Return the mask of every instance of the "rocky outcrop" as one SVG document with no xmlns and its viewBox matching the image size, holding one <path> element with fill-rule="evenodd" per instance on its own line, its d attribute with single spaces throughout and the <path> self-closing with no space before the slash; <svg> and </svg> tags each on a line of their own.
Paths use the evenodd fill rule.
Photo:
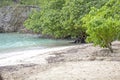
<svg viewBox="0 0 120 80">
<path fill-rule="evenodd" d="M 32 10 L 36 9 L 37 10 L 40 8 L 33 6 L 8 6 L 0 8 L 0 32 L 27 32 L 28 31 L 23 25 L 24 21 L 28 18 L 29 14 L 33 11 Z"/>
</svg>

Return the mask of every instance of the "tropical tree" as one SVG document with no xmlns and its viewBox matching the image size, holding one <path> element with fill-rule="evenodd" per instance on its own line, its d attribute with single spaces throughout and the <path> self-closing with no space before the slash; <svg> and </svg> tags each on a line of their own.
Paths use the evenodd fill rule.
<svg viewBox="0 0 120 80">
<path fill-rule="evenodd" d="M 105 2 L 108 0 L 53 0 L 49 1 L 47 0 L 43 3 L 46 3 L 42 6 L 39 7 L 41 7 L 41 11 L 40 12 L 36 12 L 36 11 L 32 14 L 30 15 L 29 19 L 26 20 L 25 25 L 28 29 L 31 29 L 35 31 L 35 32 L 39 32 L 46 35 L 50 35 L 56 38 L 63 38 L 67 36 L 70 36 L 74 38 L 77 37 L 81 37 L 82 35 L 85 31 L 85 30 L 86 29 L 82 28 L 82 25 L 81 18 L 90 11 L 90 7 L 93 7 L 94 6 L 98 8 L 105 4 Z"/>
<path fill-rule="evenodd" d="M 115 40 L 120 32 L 120 0 L 111 0 L 104 5 L 104 6 L 99 9 L 95 8 L 91 8 L 93 9 L 84 17 L 83 18 L 82 20 L 84 24 L 83 26 L 87 28 L 87 31 L 86 31 L 89 36 L 88 36 L 87 40 L 88 42 L 92 42 L 96 45 L 100 45 L 101 47 L 105 47 L 109 48 L 112 53 L 113 51 L 113 50 L 111 46 L 111 42 Z"/>
</svg>

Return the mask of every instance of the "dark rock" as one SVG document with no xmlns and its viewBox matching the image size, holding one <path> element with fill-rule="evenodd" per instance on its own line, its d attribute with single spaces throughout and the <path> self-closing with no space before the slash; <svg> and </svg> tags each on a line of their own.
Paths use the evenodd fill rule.
<svg viewBox="0 0 120 80">
<path fill-rule="evenodd" d="M 76 43 L 80 43 L 81 39 L 79 38 L 78 38 L 73 42 Z"/>
<path fill-rule="evenodd" d="M 80 37 L 82 38 L 78 37 L 74 42 L 75 43 L 86 43 L 85 40 L 85 38 Z"/>
</svg>

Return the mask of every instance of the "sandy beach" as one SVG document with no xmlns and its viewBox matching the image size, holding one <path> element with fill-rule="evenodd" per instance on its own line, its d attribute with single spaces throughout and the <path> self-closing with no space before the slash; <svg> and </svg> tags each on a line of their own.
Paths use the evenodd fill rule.
<svg viewBox="0 0 120 80">
<path fill-rule="evenodd" d="M 4 79 L 5 80 L 120 80 L 120 42 L 118 41 L 116 41 L 112 43 L 112 47 L 114 51 L 114 53 L 109 53 L 111 52 L 107 49 L 104 49 L 97 46 L 98 47 L 94 47 L 93 44 L 84 44 L 72 46 L 60 47 L 48 49 L 38 50 L 32 50 L 27 51 L 15 52 L 8 54 L 1 54 L 0 57 L 0 70 L 1 74 Z"/>
<path fill-rule="evenodd" d="M 52 56 L 48 54 L 54 51 L 63 50 L 67 48 L 74 47 L 72 46 L 65 46 L 67 47 L 63 47 L 51 48 L 42 49 L 38 50 L 39 49 L 32 50 L 18 51 L 20 52 L 15 51 L 17 52 L 12 52 L 8 54 L 9 53 L 0 54 L 0 66 L 7 66 L 11 65 L 26 64 L 33 64 L 31 63 L 36 64 L 44 64 L 42 63 L 46 64 L 46 59 L 45 61 L 46 58 Z M 38 56 L 40 57 L 37 57 Z"/>
</svg>

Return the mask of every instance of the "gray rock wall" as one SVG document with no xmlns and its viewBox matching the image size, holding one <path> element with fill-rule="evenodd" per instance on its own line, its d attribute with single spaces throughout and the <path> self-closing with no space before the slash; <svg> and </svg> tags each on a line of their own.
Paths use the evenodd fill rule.
<svg viewBox="0 0 120 80">
<path fill-rule="evenodd" d="M 37 9 L 35 10 L 40 9 L 38 7 L 30 6 L 8 6 L 0 8 L 0 32 L 27 32 L 28 31 L 23 25 L 24 21 L 28 18 L 29 14 L 31 13 L 33 9 Z"/>
</svg>

